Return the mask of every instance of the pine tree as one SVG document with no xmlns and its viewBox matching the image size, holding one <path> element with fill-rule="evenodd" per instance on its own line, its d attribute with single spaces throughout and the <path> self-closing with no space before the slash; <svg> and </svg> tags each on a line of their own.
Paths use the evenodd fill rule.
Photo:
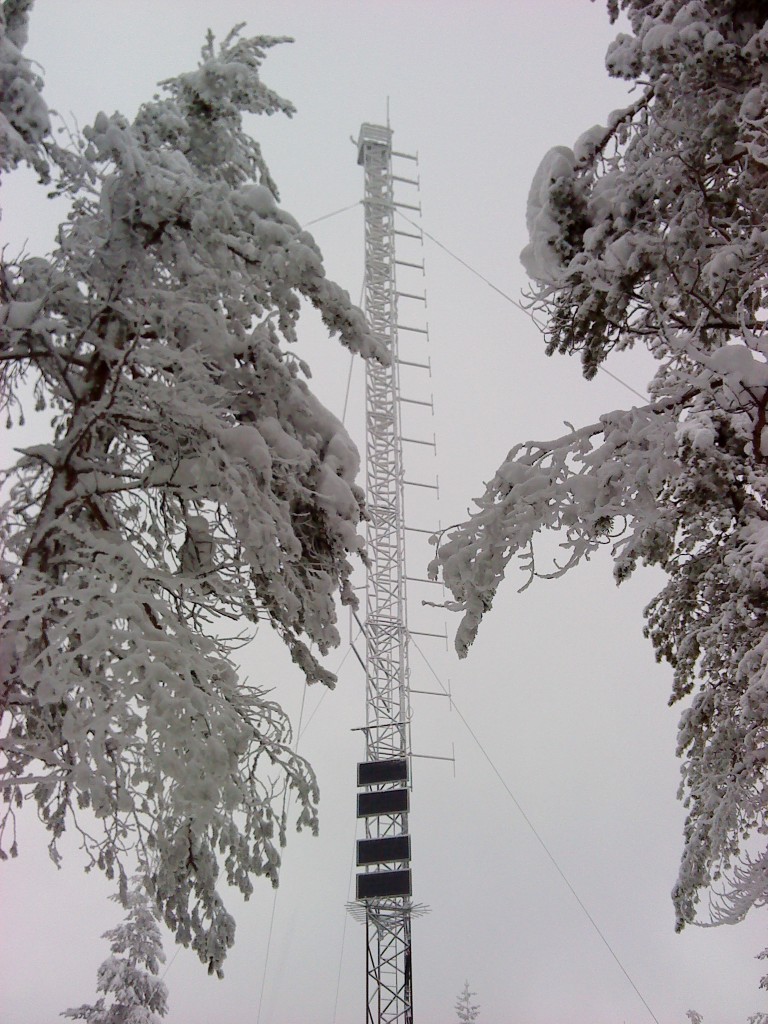
<svg viewBox="0 0 768 1024">
<path fill-rule="evenodd" d="M 78 828 L 89 862 L 124 880 L 123 856 L 134 848 L 146 868 L 151 893 L 178 942 L 192 945 L 211 971 L 218 971 L 234 938 L 234 923 L 216 887 L 221 877 L 249 897 L 257 874 L 277 884 L 287 823 L 280 799 L 286 787 L 294 791 L 298 826 L 317 829 L 317 783 L 311 767 L 292 750 L 290 724 L 281 707 L 240 676 L 231 655 L 263 623 L 276 630 L 308 682 L 335 683 L 317 659 L 338 643 L 336 598 L 355 604 L 349 576 L 362 544 L 357 530 L 362 508 L 358 453 L 344 427 L 309 391 L 306 366 L 292 352 L 303 298 L 317 307 L 330 333 L 363 357 L 387 358 L 345 291 L 326 278 L 319 248 L 278 203 L 278 193 L 257 143 L 242 131 L 242 114 L 293 113 L 293 106 L 262 83 L 259 69 L 278 38 L 229 35 L 218 47 L 209 37 L 197 69 L 168 80 L 133 120 L 100 112 L 70 151 L 54 145 L 37 75 L 23 55 L 29 0 L 5 0 L 0 9 L 0 81 L 15 83 L 0 101 L 0 170 L 31 162 L 72 205 L 52 256 L 4 257 L 0 270 L 0 384 L 8 423 L 21 422 L 28 399 L 52 416 L 48 441 L 28 447 L 0 479 L 8 499 L 0 515 L 0 565 L 4 595 L 0 611 L 5 817 L 0 819 L 0 857 L 4 828 L 29 793 L 51 835 L 52 855 L 66 827 Z M 78 810 L 92 811 L 94 825 L 81 828 Z"/>
<path fill-rule="evenodd" d="M 457 999 L 455 1006 L 458 1021 L 462 1024 L 471 1024 L 479 1017 L 479 1005 L 473 1005 L 472 1000 L 476 993 L 470 991 L 468 981 L 465 981 L 464 987 Z"/>
<path fill-rule="evenodd" d="M 527 212 L 530 242 L 521 256 L 535 287 L 531 299 L 545 320 L 547 352 L 579 355 L 586 378 L 592 378 L 613 352 L 643 345 L 657 363 L 647 402 L 612 412 L 550 441 L 528 441 L 515 445 L 478 502 L 478 510 L 440 546 L 431 572 L 441 570 L 463 618 L 455 643 L 464 656 L 512 560 L 519 558 L 527 586 L 538 577 L 561 577 L 603 547 L 611 549 L 617 583 L 645 563 L 666 572 L 667 584 L 646 610 L 646 634 L 675 674 L 671 701 L 684 701 L 677 751 L 683 760 L 681 792 L 687 811 L 681 869 L 673 894 L 678 928 L 697 919 L 702 895 L 708 895 L 708 921 L 731 923 L 768 901 L 768 788 L 766 776 L 768 737 L 768 295 L 768 80 L 768 7 L 760 0 L 609 0 L 613 18 L 623 11 L 630 27 L 611 44 L 606 59 L 610 74 L 634 84 L 634 101 L 582 135 L 572 148 L 558 147 L 546 155 L 532 185 Z M 535 539 L 544 530 L 559 531 L 565 557 L 548 568 L 536 561 Z"/>
<path fill-rule="evenodd" d="M 160 1024 L 168 1009 L 166 985 L 157 977 L 161 965 L 165 962 L 161 933 L 152 902 L 145 892 L 140 878 L 134 878 L 125 899 L 127 915 L 119 926 L 106 932 L 103 937 L 110 941 L 111 954 L 100 966 L 97 973 L 97 992 L 102 993 L 94 1004 L 69 1009 L 62 1013 L 64 1017 L 93 1024 Z M 113 899 L 120 900 L 116 894 Z"/>
</svg>

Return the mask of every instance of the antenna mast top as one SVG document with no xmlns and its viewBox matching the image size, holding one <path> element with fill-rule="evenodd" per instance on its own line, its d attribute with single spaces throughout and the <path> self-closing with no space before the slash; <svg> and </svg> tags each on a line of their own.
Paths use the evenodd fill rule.
<svg viewBox="0 0 768 1024">
<path fill-rule="evenodd" d="M 365 123 L 361 125 L 358 140 L 358 165 L 365 166 L 365 149 L 366 145 L 384 146 L 389 156 L 391 156 L 391 148 L 392 130 L 388 127 L 379 126 L 371 124 Z M 391 164 L 388 159 L 390 174 L 391 177 Z M 367 189 L 366 187 L 366 198 L 368 198 Z"/>
</svg>

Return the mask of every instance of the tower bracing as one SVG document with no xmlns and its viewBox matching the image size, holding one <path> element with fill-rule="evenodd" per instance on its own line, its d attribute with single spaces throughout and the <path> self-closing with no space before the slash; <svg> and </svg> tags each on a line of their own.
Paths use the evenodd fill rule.
<svg viewBox="0 0 768 1024">
<path fill-rule="evenodd" d="M 412 904 L 409 817 L 410 716 L 403 493 L 404 488 L 399 402 L 396 269 L 391 129 L 363 123 L 358 140 L 358 163 L 364 167 L 365 251 L 365 311 L 371 330 L 384 344 L 391 357 L 387 366 L 369 361 L 366 371 L 366 467 L 369 563 L 366 586 L 366 689 L 365 761 L 358 766 L 358 816 L 364 823 L 364 838 L 357 843 L 357 902 L 366 919 L 366 1024 L 412 1024 L 411 924 Z"/>
</svg>

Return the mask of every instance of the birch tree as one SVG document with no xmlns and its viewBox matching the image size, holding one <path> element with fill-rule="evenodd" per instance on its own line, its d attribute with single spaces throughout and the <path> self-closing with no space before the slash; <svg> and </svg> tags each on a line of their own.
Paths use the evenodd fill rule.
<svg viewBox="0 0 768 1024">
<path fill-rule="evenodd" d="M 318 789 L 312 768 L 292 750 L 290 725 L 280 706 L 240 676 L 231 655 L 262 623 L 277 632 L 308 682 L 335 683 L 317 659 L 338 643 L 335 598 L 354 603 L 349 574 L 362 543 L 356 529 L 362 512 L 358 453 L 341 423 L 311 394 L 306 367 L 293 352 L 302 299 L 317 307 L 330 334 L 363 358 L 386 358 L 345 291 L 326 278 L 318 245 L 278 203 L 278 193 L 258 144 L 243 131 L 242 114 L 292 114 L 293 106 L 260 81 L 261 61 L 282 38 L 229 36 L 218 46 L 209 37 L 197 69 L 168 80 L 133 120 L 100 112 L 69 151 L 54 145 L 39 80 L 22 52 L 29 2 L 6 0 L 2 7 L 2 80 L 14 84 L 1 101 L 4 169 L 30 162 L 72 205 L 52 256 L 2 257 L 0 320 L 2 403 L 10 427 L 21 421 L 28 401 L 51 418 L 48 440 L 21 450 L 4 474 L 0 557 L 5 595 L 0 623 L 4 816 L 0 830 L 2 856 L 16 853 L 14 814 L 30 798 L 48 831 L 54 860 L 65 828 L 76 828 L 88 861 L 125 884 L 125 856 L 140 857 L 153 897 L 178 941 L 192 945 L 211 971 L 219 971 L 235 931 L 216 884 L 222 878 L 248 896 L 258 874 L 277 884 L 286 827 L 284 791 L 293 791 L 298 826 L 316 830 Z"/>
<path fill-rule="evenodd" d="M 521 258 L 533 282 L 532 303 L 546 322 L 546 352 L 577 356 L 588 380 L 617 352 L 642 345 L 656 361 L 646 403 L 607 412 L 591 424 L 566 429 L 560 437 L 517 443 L 491 479 L 470 518 L 440 543 L 431 572 L 441 572 L 462 617 L 455 645 L 465 655 L 504 577 L 515 563 L 523 570 L 522 589 L 540 576 L 560 577 L 603 548 L 611 551 L 616 582 L 624 581 L 640 564 L 659 566 L 668 582 L 646 610 L 646 635 L 673 670 L 672 702 L 683 702 L 678 743 L 686 817 L 681 868 L 673 893 L 678 929 L 693 921 L 732 923 L 768 901 L 766 746 L 768 735 L 768 341 L 768 75 L 768 9 L 764 3 L 729 0 L 610 0 L 610 14 L 625 14 L 630 31 L 619 34 L 606 53 L 609 74 L 633 84 L 633 101 L 581 135 L 573 147 L 557 147 L 546 155 L 531 187 L 527 211 L 530 241 Z M 536 561 L 536 540 L 546 530 L 560 537 L 562 557 L 550 567 Z"/>
</svg>

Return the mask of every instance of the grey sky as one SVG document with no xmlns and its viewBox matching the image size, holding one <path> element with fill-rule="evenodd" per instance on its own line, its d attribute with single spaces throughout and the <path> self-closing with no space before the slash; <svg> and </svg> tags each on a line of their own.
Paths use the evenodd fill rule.
<svg viewBox="0 0 768 1024">
<path fill-rule="evenodd" d="M 526 282 L 517 256 L 525 241 L 525 204 L 529 182 L 545 149 L 572 141 L 622 103 L 627 91 L 603 71 L 603 53 L 613 33 L 602 4 L 578 0 L 246 2 L 37 0 L 27 53 L 45 67 L 48 102 L 82 127 L 101 109 L 132 114 L 160 79 L 193 66 L 208 26 L 219 36 L 243 20 L 248 32 L 293 35 L 296 43 L 271 51 L 263 78 L 299 108 L 295 119 L 263 119 L 252 124 L 281 192 L 281 204 L 303 223 L 359 201 L 363 181 L 351 142 L 362 121 L 383 122 L 388 98 L 396 149 L 419 152 L 424 228 L 516 299 Z M 641 610 L 659 579 L 642 574 L 616 591 L 606 556 L 559 582 L 540 581 L 521 596 L 513 572 L 467 661 L 460 663 L 434 640 L 418 640 L 435 672 L 451 685 L 457 704 L 661 1023 L 684 1024 L 687 1008 L 699 1009 L 708 1024 L 736 1024 L 767 1004 L 756 988 L 763 969 L 754 957 L 764 944 L 756 919 L 730 929 L 690 929 L 676 937 L 669 893 L 678 869 L 683 811 L 674 798 L 679 774 L 673 746 L 679 709 L 666 708 L 672 673 L 656 664 L 642 636 Z M 448 1022 L 466 977 L 481 1006 L 480 1022 L 607 1024 L 651 1019 L 447 700 L 416 696 L 413 742 L 416 753 L 448 755 L 455 744 L 456 778 L 445 761 L 416 763 L 412 814 L 414 896 L 432 910 L 414 925 L 414 1005 L 418 1024 Z M 300 748 L 320 773 L 321 837 L 292 836 L 276 904 L 266 882 L 237 914 L 240 933 L 223 981 L 211 980 L 193 956 L 182 951 L 168 970 L 171 1024 L 256 1023 L 271 915 L 274 923 L 260 1024 L 352 1024 L 364 1019 L 364 929 L 345 916 L 354 843 L 355 762 L 362 756 L 363 677 L 354 657 L 347 657 L 335 693 L 307 692 Z M 435 399 L 435 423 L 411 419 L 412 430 L 438 434 L 437 466 L 411 459 L 412 479 L 439 475 L 441 502 L 409 492 L 408 519 L 415 526 L 455 523 L 514 441 L 561 434 L 563 420 L 579 423 L 638 399 L 605 374 L 587 385 L 574 361 L 546 358 L 535 328 L 525 316 L 433 244 L 425 246 L 433 379 L 403 378 L 403 391 Z M 101 877 L 85 878 L 74 841 L 61 872 L 48 861 L 43 832 L 27 812 L 21 822 L 22 857 L 1 867 L 3 1024 L 50 1024 L 60 1010 L 92 999 L 96 967 L 107 952 L 98 935 L 120 918 Z M 362 213 L 357 207 L 312 227 L 331 275 L 358 298 L 362 274 Z M 54 225 L 39 211 L 44 195 L 20 177 L 5 184 L 3 240 L 34 252 L 47 247 Z M 309 314 L 301 352 L 312 365 L 317 393 L 339 417 L 344 404 L 349 358 Z M 297 721 L 302 681 L 270 636 L 260 635 L 242 657 L 252 679 L 275 689 Z M 419 607 L 432 593 L 416 584 L 410 597 L 413 628 L 440 630 L 446 616 Z M 649 375 L 641 355 L 629 354 L 608 367 L 642 392 Z M 353 367 L 348 422 L 362 448 L 362 367 Z M 418 651 L 412 651 L 413 687 L 436 686 Z M 328 661 L 333 669 L 345 658 L 346 646 Z"/>
</svg>

